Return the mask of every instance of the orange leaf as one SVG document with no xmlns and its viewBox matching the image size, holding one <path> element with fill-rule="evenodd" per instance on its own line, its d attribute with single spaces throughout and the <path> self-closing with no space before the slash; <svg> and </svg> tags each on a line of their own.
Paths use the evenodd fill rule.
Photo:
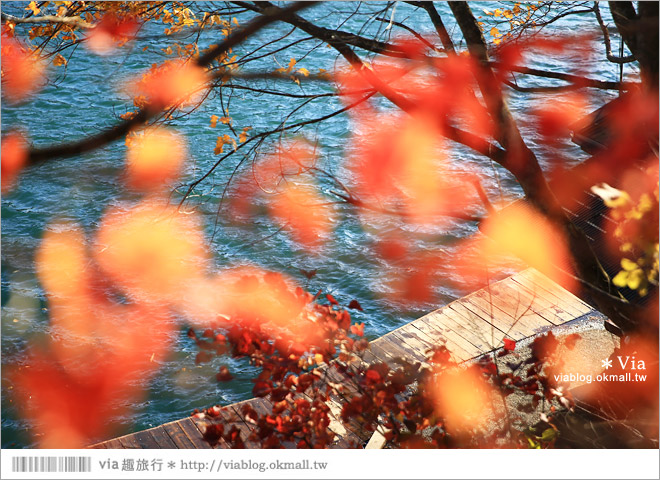
<svg viewBox="0 0 660 480">
<path fill-rule="evenodd" d="M 1 156 L 1 178 L 2 192 L 5 193 L 12 187 L 16 178 L 27 162 L 27 146 L 24 138 L 22 134 L 15 131 L 11 131 L 2 139 Z"/>
<path fill-rule="evenodd" d="M 429 387 L 435 402 L 436 412 L 438 416 L 445 419 L 445 428 L 452 433 L 468 432 L 474 429 L 479 430 L 485 426 L 493 412 L 491 406 L 496 395 L 493 388 L 487 383 L 477 368 L 472 367 L 464 368 L 456 367 L 440 371 L 437 376 Z"/>
<path fill-rule="evenodd" d="M 131 16 L 119 16 L 112 12 L 108 12 L 103 17 L 99 23 L 93 28 L 87 36 L 85 44 L 92 52 L 101 55 L 105 55 L 111 53 L 118 47 L 133 39 L 140 25 L 135 18 Z"/>
<path fill-rule="evenodd" d="M 207 256 L 202 231 L 195 217 L 191 215 L 184 215 L 173 208 L 149 200 L 131 208 L 125 209 L 118 207 L 111 209 L 104 217 L 97 236 L 97 242 L 95 255 L 100 267 L 123 289 L 124 293 L 136 299 L 166 303 L 176 303 L 182 284 L 195 279 L 205 270 Z"/>
<path fill-rule="evenodd" d="M 331 207 L 310 187 L 291 184 L 286 185 L 284 192 L 277 195 L 269 205 L 269 212 L 279 224 L 290 232 L 294 240 L 309 250 L 316 250 L 322 243 L 330 235 L 334 218 L 334 213 Z"/>
<path fill-rule="evenodd" d="M 52 61 L 53 65 L 58 67 L 60 66 L 64 66 L 67 64 L 67 60 L 60 54 L 57 54 Z"/>
<path fill-rule="evenodd" d="M 558 228 L 543 215 L 525 203 L 517 202 L 488 217 L 480 227 L 485 236 L 463 242 L 463 252 L 457 256 L 455 265 L 461 274 L 468 277 L 479 277 L 480 273 L 485 278 L 511 269 L 517 259 L 538 270 L 568 290 L 574 291 L 577 286 L 571 272 L 571 255 L 564 237 Z"/>
<path fill-rule="evenodd" d="M 351 325 L 350 330 L 352 334 L 362 337 L 364 334 L 364 325 L 365 324 L 362 323 L 358 324 Z"/>
<path fill-rule="evenodd" d="M 3 37 L 1 46 L 2 66 L 2 79 L 3 93 L 10 102 L 14 103 L 18 103 L 28 99 L 32 95 L 38 91 L 42 86 L 45 67 L 43 63 L 36 54 L 32 54 L 25 49 L 15 39 Z"/>
<path fill-rule="evenodd" d="M 179 134 L 162 127 L 146 131 L 139 135 L 133 136 L 129 142 L 126 157 L 126 181 L 130 187 L 139 190 L 151 190 L 161 188 L 175 180 L 180 174 L 186 155 L 185 143 Z"/>
<path fill-rule="evenodd" d="M 194 102 L 206 84 L 207 78 L 205 71 L 193 63 L 185 63 L 181 61 L 168 61 L 160 65 L 153 65 L 140 79 L 129 84 L 128 91 L 138 98 L 143 97 L 156 109 L 163 109 L 175 105 L 179 106 Z"/>
</svg>

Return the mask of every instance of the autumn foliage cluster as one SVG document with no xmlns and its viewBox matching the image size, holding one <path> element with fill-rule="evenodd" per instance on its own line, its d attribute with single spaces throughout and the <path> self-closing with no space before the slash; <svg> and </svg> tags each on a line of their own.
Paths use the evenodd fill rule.
<svg viewBox="0 0 660 480">
<path fill-rule="evenodd" d="M 506 337 L 500 355 L 487 356 L 467 366 L 455 364 L 443 345 L 428 353 L 428 363 L 404 362 L 399 368 L 365 360 L 369 347 L 362 324 L 353 324 L 349 309 L 361 307 L 355 300 L 345 309 L 329 293 L 308 292 L 281 273 L 245 265 L 216 269 L 205 238 L 202 218 L 168 204 L 167 197 L 173 183 L 182 177 L 188 156 L 185 137 L 167 126 L 140 122 L 128 133 L 123 183 L 141 199 L 109 207 L 91 237 L 75 224 L 55 221 L 47 227 L 35 260 L 38 276 L 50 304 L 50 339 L 29 348 L 26 365 L 11 374 L 25 415 L 43 432 L 40 442 L 43 447 L 79 447 L 110 434 L 109 419 L 128 410 L 144 393 L 144 380 L 157 374 L 158 360 L 168 353 L 182 317 L 190 326 L 189 335 L 199 347 L 198 363 L 220 356 L 246 357 L 261 370 L 254 382 L 253 395 L 267 398 L 274 408 L 266 413 L 247 405 L 243 413 L 255 427 L 249 439 L 265 447 L 323 448 L 334 444 L 333 418 L 338 417 L 351 429 L 384 429 L 387 440 L 400 447 L 549 447 L 559 436 L 550 414 L 533 430 L 498 421 L 511 393 L 524 393 L 529 410 L 546 401 L 553 411 L 575 407 L 570 393 L 547 375 L 555 340 L 552 334 L 534 339 L 531 358 L 516 361 L 515 342 Z M 461 170 L 452 162 L 450 139 L 480 152 L 497 143 L 503 129 L 487 107 L 489 93 L 479 93 L 485 69 L 472 55 L 429 56 L 426 44 L 411 38 L 398 43 L 402 58 L 377 59 L 367 67 L 346 66 L 333 76 L 352 123 L 352 154 L 346 159 L 351 183 L 340 183 L 339 199 L 354 206 L 363 226 L 376 229 L 372 253 L 383 261 L 389 279 L 393 297 L 402 302 L 431 301 L 440 273 L 449 269 L 471 290 L 509 266 L 511 254 L 576 293 L 580 287 L 565 230 L 537 207 L 522 203 L 502 210 L 484 201 L 479 172 Z M 573 183 L 558 152 L 548 176 L 556 180 L 558 204 L 568 207 L 596 183 L 619 225 L 609 240 L 612 253 L 622 256 L 621 269 L 613 284 L 650 295 L 658 281 L 658 203 L 657 156 L 642 159 L 642 170 L 622 161 L 636 147 L 641 153 L 646 132 L 657 129 L 657 95 L 632 87 L 610 120 L 618 138 Z M 231 181 L 227 214 L 232 221 L 250 223 L 257 214 L 255 205 L 265 202 L 270 219 L 313 256 L 325 247 L 339 218 L 318 185 L 318 153 L 313 142 L 296 137 L 277 144 Z M 197 64 L 198 51 L 187 59 L 167 60 L 125 83 L 136 109 L 122 118 L 128 123 L 144 113 L 169 113 L 198 101 L 217 76 Z M 29 100 L 44 83 L 44 61 L 14 35 L 15 25 L 4 23 L 2 43 L 3 98 L 15 105 Z M 455 259 L 436 247 L 416 252 L 405 231 L 377 231 L 380 216 L 395 217 L 400 224 L 417 227 L 436 226 L 462 215 L 478 219 L 485 209 L 489 213 L 479 224 L 484 235 L 464 240 Z M 539 102 L 534 114 L 544 145 L 551 152 L 557 139 L 589 112 L 590 98 L 577 87 L 553 103 Z M 94 54 L 109 55 L 134 38 L 144 18 L 138 10 L 91 17 L 85 45 Z M 538 38 L 499 49 L 495 77 L 499 81 L 509 80 L 513 67 L 524 63 L 527 52 L 586 54 L 587 40 Z M 11 130 L 2 138 L 2 188 L 8 195 L 29 162 L 30 146 L 25 133 Z M 242 447 L 247 439 L 217 406 L 194 413 L 207 422 L 205 438 L 212 446 Z M 237 139 L 218 137 L 216 155 L 248 141 L 248 126 Z M 201 20 L 159 11 L 176 30 Z M 402 110 L 383 110 L 363 93 L 375 90 Z M 501 161 L 514 174 L 523 170 L 523 158 L 514 155 Z M 223 365 L 215 378 L 220 382 L 232 381 L 232 373 Z M 503 355 L 515 360 L 504 370 L 501 363 Z M 334 401 L 342 407 L 333 415 L 328 404 Z M 211 125 L 230 123 L 214 115 Z M 642 391 L 636 399 L 652 404 Z"/>
</svg>

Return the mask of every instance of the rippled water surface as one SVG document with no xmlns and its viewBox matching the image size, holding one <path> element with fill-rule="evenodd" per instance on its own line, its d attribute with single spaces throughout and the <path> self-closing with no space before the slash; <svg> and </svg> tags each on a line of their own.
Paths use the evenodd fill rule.
<svg viewBox="0 0 660 480">
<path fill-rule="evenodd" d="M 26 172 L 16 190 L 2 198 L 2 341 L 3 367 L 17 363 L 27 340 L 45 334 L 48 323 L 48 308 L 34 272 L 33 256 L 46 225 L 56 219 L 79 222 L 91 235 L 107 206 L 132 199 L 119 185 L 125 145 L 119 142 L 78 158 L 50 162 Z M 211 178 L 196 190 L 192 201 L 205 215 L 217 266 L 248 262 L 287 273 L 311 291 L 327 290 L 346 305 L 353 298 L 360 300 L 365 312 L 355 312 L 356 321 L 365 322 L 367 337 L 374 338 L 460 296 L 449 278 L 439 284 L 433 302 L 402 307 L 387 300 L 388 287 L 378 260 L 373 257 L 369 245 L 375 235 L 363 227 L 350 209 L 337 205 L 340 220 L 331 243 L 321 255 L 308 256 L 266 219 L 249 229 L 227 224 L 221 216 L 215 231 L 215 215 L 222 189 L 241 157 L 237 155 L 218 168 Z M 158 35 L 161 25 L 141 32 L 144 38 L 130 55 L 96 57 L 79 48 L 70 60 L 64 77 L 61 70 L 51 70 L 51 81 L 37 98 L 16 108 L 2 104 L 2 130 L 22 126 L 36 145 L 54 144 L 94 133 L 114 123 L 130 104 L 120 88 L 122 80 L 163 59 L 159 49 L 166 46 Z M 252 367 L 245 362 L 226 360 L 236 378 L 233 382 L 219 385 L 213 380 L 219 362 L 195 367 L 196 346 L 185 336 L 186 325 L 182 325 L 174 350 L 149 386 L 149 397 L 135 408 L 135 416 L 118 419 L 123 433 L 150 427 L 188 415 L 195 408 L 238 401 L 250 397 Z M 217 135 L 227 132 L 209 127 L 209 117 L 214 114 L 221 116 L 220 97 L 211 97 L 198 111 L 171 124 L 186 135 L 190 150 L 189 179 L 194 179 L 218 159 L 212 153 Z M 252 126 L 255 133 L 275 128 L 300 100 L 236 90 L 229 102 L 235 127 Z M 351 125 L 343 114 L 298 132 L 317 141 L 323 166 L 346 180 L 343 160 L 350 152 Z M 335 52 L 322 43 L 307 41 L 247 65 L 249 69 L 272 69 L 294 57 L 310 71 L 333 70 L 337 60 Z M 11 386 L 3 376 L 2 391 L 2 447 L 20 447 L 34 445 L 25 432 L 27 425 L 19 419 L 7 394 Z M 476 224 L 451 222 L 441 228 L 409 233 L 417 239 L 419 250 L 440 245 L 451 251 L 455 242 L 476 232 Z M 321 5 L 303 13 L 305 17 L 336 28 L 358 4 L 339 2 Z M 287 123 L 309 120 L 337 111 L 343 105 L 333 97 L 321 97 L 300 108 Z M 487 171 L 486 187 L 494 199 L 498 196 L 497 180 L 491 166 L 459 148 L 451 153 L 463 169 Z M 432 26 L 424 14 L 399 1 L 394 20 L 405 21 L 434 40 Z M 512 108 L 521 119 L 523 133 L 528 135 L 532 148 L 537 144 L 533 131 L 526 127 L 530 102 L 541 96 L 514 94 L 511 99 Z M 290 30 L 280 25 L 271 27 L 235 51 L 239 56 Z M 593 30 L 595 23 L 591 18 L 568 17 L 552 26 L 553 31 Z M 605 72 L 599 57 L 583 62 L 586 73 L 596 78 L 617 79 L 616 68 L 607 66 Z M 304 84 L 300 88 L 291 83 L 284 88 L 303 93 L 331 92 L 331 85 Z M 565 71 L 565 65 L 555 60 L 532 58 L 530 65 L 554 71 Z M 344 23 L 342 29 L 358 31 L 364 18 L 358 15 Z M 502 188 L 515 194 L 519 190 L 500 170 Z M 565 146 L 575 162 L 583 158 L 577 147 Z M 318 269 L 317 276 L 308 281 L 299 270 Z M 251 84 L 282 89 L 281 84 L 255 82 Z M 456 33 L 448 13 L 444 12 L 451 33 Z M 489 5 L 481 2 L 474 7 L 477 14 Z M 544 80 L 531 80 L 527 85 L 544 84 Z M 383 231 L 396 226 L 384 224 L 377 227 Z M 378 3 L 370 3 L 363 10 L 375 9 Z M 376 21 L 368 31 L 384 25 Z M 291 38 L 303 38 L 296 33 Z"/>
</svg>

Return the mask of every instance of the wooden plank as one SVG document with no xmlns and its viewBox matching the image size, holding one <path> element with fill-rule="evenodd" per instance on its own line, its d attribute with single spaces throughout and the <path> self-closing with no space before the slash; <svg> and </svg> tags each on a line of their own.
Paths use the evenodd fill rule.
<svg viewBox="0 0 660 480">
<path fill-rule="evenodd" d="M 158 444 L 155 440 L 153 436 L 151 435 L 150 430 L 145 430 L 137 432 L 133 435 L 137 443 L 144 449 L 158 449 L 160 448 Z"/>
<path fill-rule="evenodd" d="M 114 438 L 116 439 L 111 439 L 105 442 L 104 443 L 107 449 L 124 449 L 124 446 L 119 442 L 118 438 Z"/>
<path fill-rule="evenodd" d="M 453 361 L 464 361 L 474 356 L 479 350 L 475 345 L 451 328 L 449 322 L 445 321 L 448 317 L 441 313 L 437 313 L 435 316 L 419 319 L 410 323 L 411 327 L 418 331 L 429 338 L 432 345 L 437 346 L 443 345 L 451 352 Z"/>
<path fill-rule="evenodd" d="M 504 332 L 507 337 L 519 340 L 533 334 L 533 330 L 527 326 L 515 321 L 493 306 L 475 297 L 469 300 L 465 299 L 460 305 L 480 317 L 486 322 L 492 324 L 500 330 Z"/>
<path fill-rule="evenodd" d="M 349 443 L 348 447 L 337 446 L 336 448 L 361 448 L 368 440 L 371 436 L 373 432 L 366 430 L 354 417 L 345 422 L 340 421 L 342 408 L 347 399 L 343 392 L 330 394 L 327 404 L 330 408 L 339 423 L 339 426 L 345 428 L 350 434 L 346 439 Z M 355 380 L 344 373 L 338 370 L 333 361 L 327 368 L 326 374 L 329 381 L 337 384 L 345 392 L 351 395 L 361 394 L 362 390 Z"/>
<path fill-rule="evenodd" d="M 331 364 L 323 371 L 329 381 L 338 385 L 341 390 L 340 395 L 342 392 L 350 394 L 353 394 L 359 391 L 359 387 L 355 380 L 347 375 L 347 374 L 338 370 L 336 365 Z"/>
<path fill-rule="evenodd" d="M 191 419 L 198 429 L 201 435 L 203 440 L 204 433 L 207 427 L 208 426 L 215 423 L 223 423 L 221 420 L 219 421 L 213 418 L 205 417 L 207 418 L 199 418 L 192 416 Z M 229 446 L 222 437 L 218 439 L 218 443 L 214 448 L 221 449 L 225 449 L 229 448 Z"/>
<path fill-rule="evenodd" d="M 470 311 L 463 314 L 459 313 L 465 311 L 465 307 L 457 303 L 451 303 L 433 318 L 433 324 L 447 325 L 455 335 L 459 335 L 467 340 L 477 348 L 477 354 L 489 351 L 495 348 L 503 335 L 503 333 L 491 324 L 485 321 L 479 316 Z"/>
<path fill-rule="evenodd" d="M 456 352 L 454 360 L 466 360 L 479 354 L 482 350 L 473 343 L 482 343 L 476 340 L 472 343 L 468 338 L 472 337 L 472 334 L 459 325 L 454 325 L 454 321 L 443 312 L 437 311 L 432 315 L 428 315 L 417 320 L 412 323 L 413 326 L 434 340 L 434 344 L 443 344 L 452 352 Z"/>
<path fill-rule="evenodd" d="M 432 328 L 441 328 L 445 330 L 445 335 L 449 338 L 453 338 L 458 344 L 461 338 L 465 340 L 462 345 L 467 352 L 473 351 L 465 342 L 477 348 L 476 353 L 488 351 L 494 348 L 493 343 L 493 336 L 491 331 L 495 328 L 490 324 L 484 321 L 479 317 L 471 317 L 467 318 L 460 315 L 449 305 L 440 310 L 419 319 L 423 322 L 427 322 Z"/>
<path fill-rule="evenodd" d="M 178 423 L 191 442 L 194 446 L 194 448 L 201 449 L 213 449 L 206 440 L 204 440 L 201 432 L 193 420 L 189 417 L 187 418 L 181 419 Z"/>
<path fill-rule="evenodd" d="M 339 437 L 335 443 L 331 448 L 360 448 L 366 439 L 372 434 L 366 431 L 354 418 L 345 423 L 341 419 L 341 412 L 344 405 L 335 399 L 331 398 L 326 403 L 330 409 L 331 422 L 329 428 Z"/>
<path fill-rule="evenodd" d="M 401 365 L 401 361 L 405 362 L 408 358 L 408 354 L 397 345 L 389 338 L 382 337 L 371 343 L 369 351 L 381 361 L 385 363 L 393 369 L 398 369 Z"/>
<path fill-rule="evenodd" d="M 375 362 L 384 362 L 394 369 L 399 368 L 399 360 L 428 363 L 428 350 L 440 344 L 445 344 L 456 362 L 462 362 L 498 348 L 506 336 L 517 340 L 535 334 L 541 329 L 564 323 L 592 311 L 592 308 L 536 271 L 529 269 L 467 296 L 397 329 L 374 341 L 357 362 L 363 367 Z M 325 375 L 313 386 L 324 392 L 327 381 L 336 384 L 340 391 L 330 393 L 328 400 L 330 427 L 337 437 L 331 448 L 347 448 L 351 446 L 362 446 L 373 434 L 354 418 L 347 422 L 341 422 L 341 410 L 347 399 L 346 395 L 360 394 L 361 388 L 356 380 L 339 371 L 332 362 L 319 368 Z M 156 428 L 100 443 L 90 448 L 211 448 L 203 439 L 204 419 L 186 418 Z M 267 398 L 256 398 L 231 405 L 222 409 L 218 421 L 224 422 L 226 432 L 236 425 L 247 448 L 260 448 L 259 443 L 248 438 L 255 427 L 243 414 L 241 408 L 248 404 L 261 415 L 272 413 L 272 404 Z M 230 445 L 221 438 L 218 447 L 227 449 Z M 287 447 L 295 446 L 289 441 Z M 302 393 L 296 396 L 309 397 Z"/>
<path fill-rule="evenodd" d="M 555 325 L 545 318 L 539 315 L 534 309 L 535 303 L 530 299 L 523 304 L 523 300 L 528 300 L 521 295 L 509 295 L 509 291 L 505 291 L 502 282 L 496 282 L 475 293 L 474 297 L 483 299 L 497 307 L 515 319 L 521 318 L 531 325 L 539 324 L 551 327 Z M 514 292 L 519 294 L 519 291 Z"/>
<path fill-rule="evenodd" d="M 360 446 L 362 442 L 361 438 L 355 432 L 355 430 L 360 431 L 359 424 L 356 422 L 342 422 L 341 417 L 342 405 L 331 398 L 326 403 L 330 409 L 329 415 L 330 421 L 329 429 L 336 435 L 336 440 L 331 448 L 356 448 Z"/>
<path fill-rule="evenodd" d="M 259 443 L 251 439 L 251 435 L 255 430 L 255 425 L 246 419 L 244 414 L 241 412 L 243 406 L 248 405 L 252 406 L 258 413 L 265 413 L 264 409 L 261 407 L 262 403 L 262 399 L 257 397 L 245 402 L 241 402 L 240 406 L 236 405 L 231 405 L 226 408 L 232 409 L 238 418 L 243 422 L 244 428 L 241 433 L 245 435 L 243 439 L 246 448 L 250 449 L 257 448 L 261 448 Z"/>
<path fill-rule="evenodd" d="M 328 427 L 335 435 L 335 441 L 327 448 L 355 448 L 361 445 L 362 441 L 352 430 L 355 422 L 349 422 L 345 423 L 341 421 L 341 414 L 343 401 L 338 401 L 328 396 L 326 403 L 329 409 L 328 416 L 330 422 Z M 300 398 L 304 398 L 312 404 L 314 399 L 305 393 L 294 394 L 294 399 Z M 325 393 L 323 386 L 319 386 L 319 391 Z M 322 368 L 325 370 L 329 367 L 325 364 Z M 324 376 L 322 379 L 329 378 Z"/>
<path fill-rule="evenodd" d="M 498 348 L 502 345 L 502 341 L 506 334 L 501 330 L 485 320 L 482 316 L 469 309 L 461 303 L 454 302 L 448 305 L 453 313 L 453 317 L 457 322 L 464 321 L 469 324 L 475 334 L 479 338 L 484 340 L 488 348 L 481 350 L 481 354 L 493 349 Z"/>
<path fill-rule="evenodd" d="M 142 447 L 136 440 L 133 434 L 129 435 L 128 435 L 121 437 L 118 439 L 124 449 L 141 449 Z"/>
<path fill-rule="evenodd" d="M 177 421 L 162 425 L 164 429 L 170 437 L 178 449 L 191 449 L 195 448 L 194 444 L 190 440 L 182 429 Z"/>
<path fill-rule="evenodd" d="M 402 327 L 391 332 L 391 334 L 399 337 L 400 341 L 409 346 L 414 350 L 423 354 L 425 361 L 431 356 L 434 348 L 442 345 L 446 346 L 447 340 L 441 336 L 442 341 L 435 340 L 417 327 L 411 322 Z M 468 354 L 459 348 L 454 350 L 452 353 L 459 361 L 463 361 L 469 358 Z"/>
<path fill-rule="evenodd" d="M 567 296 L 564 294 L 569 292 L 555 284 L 553 285 L 547 277 L 530 268 L 523 271 L 512 277 L 512 280 L 538 295 L 560 306 L 571 314 L 577 316 L 586 312 L 585 304 L 576 297 Z"/>
<path fill-rule="evenodd" d="M 551 328 L 553 324 L 533 311 L 526 312 L 527 315 L 520 314 L 515 317 L 516 305 L 499 296 L 491 294 L 492 292 L 482 290 L 470 297 L 470 303 L 476 305 L 493 319 L 497 319 L 503 325 L 508 325 L 510 329 L 506 332 L 518 332 L 525 337 L 534 335 L 545 329 Z M 493 320 L 492 323 L 497 323 Z"/>
<path fill-rule="evenodd" d="M 177 447 L 163 427 L 159 426 L 149 430 L 152 436 L 158 445 L 160 449 L 176 449 Z"/>
<path fill-rule="evenodd" d="M 556 302 L 552 302 L 544 297 L 529 290 L 521 284 L 516 282 L 512 277 L 506 279 L 493 285 L 492 290 L 495 295 L 504 297 L 517 304 L 523 310 L 529 307 L 554 325 L 560 325 L 575 318 L 575 315 L 568 312 L 558 306 Z"/>
<path fill-rule="evenodd" d="M 225 427 L 225 432 L 229 432 L 234 425 L 239 432 L 240 438 L 247 444 L 247 439 L 250 434 L 250 430 L 241 417 L 235 411 L 234 407 L 245 404 L 250 400 L 222 407 L 220 410 L 219 416 L 224 421 Z M 234 447 L 228 442 L 227 441 L 229 449 Z"/>
<path fill-rule="evenodd" d="M 534 269 L 529 268 L 512 277 L 514 281 L 519 283 L 536 293 L 544 296 L 548 299 L 554 302 L 559 306 L 567 311 L 572 313 L 577 317 L 593 311 L 593 308 L 568 291 L 557 284 L 544 275 Z"/>
<path fill-rule="evenodd" d="M 419 362 L 423 365 L 429 365 L 428 361 L 430 356 L 425 353 L 431 346 L 416 339 L 410 334 L 404 337 L 405 333 L 397 332 L 391 332 L 385 336 L 393 343 L 401 350 L 407 354 L 406 358 L 415 362 Z"/>
</svg>

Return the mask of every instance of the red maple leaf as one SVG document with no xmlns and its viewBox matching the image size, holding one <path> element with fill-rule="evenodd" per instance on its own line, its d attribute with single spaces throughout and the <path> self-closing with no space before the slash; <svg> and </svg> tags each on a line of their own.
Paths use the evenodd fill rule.
<svg viewBox="0 0 660 480">
<path fill-rule="evenodd" d="M 504 349 L 508 351 L 512 351 L 515 349 L 516 343 L 514 340 L 509 339 L 505 338 L 504 340 L 503 338 L 504 348 Z"/>
</svg>

